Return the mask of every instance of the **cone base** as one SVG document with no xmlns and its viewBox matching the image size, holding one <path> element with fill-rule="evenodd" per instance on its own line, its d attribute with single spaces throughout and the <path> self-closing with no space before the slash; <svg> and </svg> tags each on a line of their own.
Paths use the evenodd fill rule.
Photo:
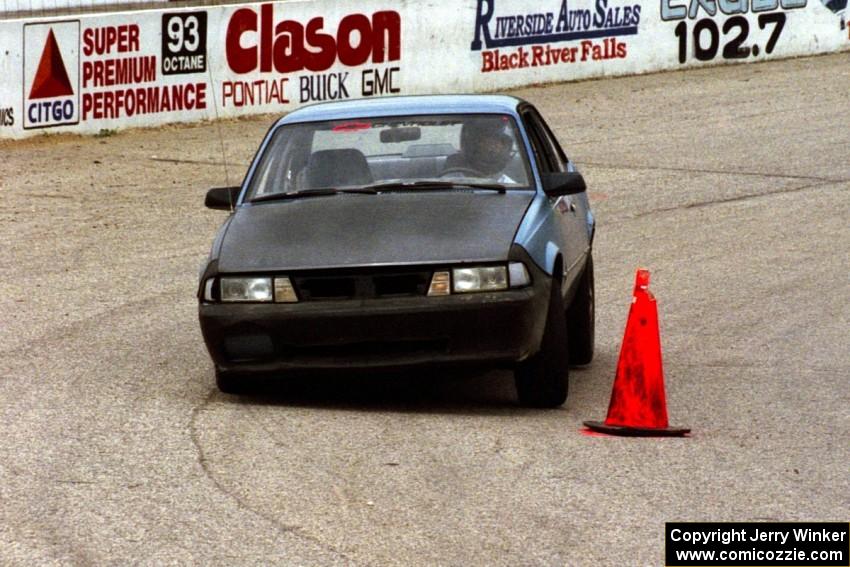
<svg viewBox="0 0 850 567">
<path fill-rule="evenodd" d="M 608 425 L 603 422 L 591 421 L 584 421 L 584 426 L 593 431 L 610 435 L 621 436 L 644 437 L 681 437 L 686 435 L 692 431 L 688 428 L 678 428 L 674 427 L 660 428 L 626 427 L 627 426 Z"/>
</svg>

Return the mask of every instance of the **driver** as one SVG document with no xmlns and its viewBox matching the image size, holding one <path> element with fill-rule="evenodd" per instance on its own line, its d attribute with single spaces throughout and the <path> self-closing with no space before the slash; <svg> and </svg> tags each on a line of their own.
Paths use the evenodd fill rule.
<svg viewBox="0 0 850 567">
<path fill-rule="evenodd" d="M 472 170 L 468 173 L 480 173 L 482 177 L 494 178 L 503 183 L 510 183 L 514 181 L 502 172 L 512 156 L 513 138 L 507 131 L 508 123 L 501 117 L 480 117 L 471 119 L 462 125 L 460 137 L 460 152 L 450 155 L 445 162 L 444 172 L 448 172 L 453 169 Z"/>
</svg>

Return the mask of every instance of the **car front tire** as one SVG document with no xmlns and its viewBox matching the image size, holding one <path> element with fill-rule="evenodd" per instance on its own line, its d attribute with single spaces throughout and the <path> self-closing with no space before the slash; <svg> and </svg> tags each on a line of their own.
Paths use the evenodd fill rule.
<svg viewBox="0 0 850 567">
<path fill-rule="evenodd" d="M 566 319 L 560 283 L 556 278 L 553 279 L 546 321 L 540 349 L 537 353 L 518 365 L 515 370 L 515 381 L 519 402 L 525 406 L 541 408 L 554 408 L 564 404 L 568 394 L 569 355 Z"/>
<path fill-rule="evenodd" d="M 595 347 L 595 302 L 594 271 L 592 254 L 589 254 L 580 282 L 567 313 L 568 334 L 570 338 L 570 348 L 569 357 L 571 365 L 585 365 L 590 363 L 593 359 Z"/>
</svg>

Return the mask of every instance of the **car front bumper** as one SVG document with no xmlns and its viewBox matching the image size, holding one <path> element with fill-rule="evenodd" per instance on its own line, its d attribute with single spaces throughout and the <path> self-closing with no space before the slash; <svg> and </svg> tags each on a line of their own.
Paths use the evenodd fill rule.
<svg viewBox="0 0 850 567">
<path fill-rule="evenodd" d="M 400 298 L 304 302 L 292 304 L 241 304 L 201 303 L 199 309 L 200 326 L 210 354 L 219 371 L 254 372 L 274 372 L 292 370 L 399 368 L 434 365 L 515 363 L 537 352 L 544 328 L 551 280 L 541 273 L 536 273 L 531 286 L 515 290 L 434 297 L 421 296 Z"/>
</svg>

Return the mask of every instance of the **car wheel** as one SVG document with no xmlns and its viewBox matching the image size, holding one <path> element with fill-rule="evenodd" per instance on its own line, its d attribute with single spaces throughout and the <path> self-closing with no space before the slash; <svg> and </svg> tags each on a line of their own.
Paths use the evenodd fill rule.
<svg viewBox="0 0 850 567">
<path fill-rule="evenodd" d="M 249 389 L 251 382 L 250 377 L 243 373 L 239 373 L 230 371 L 224 371 L 216 369 L 215 373 L 216 377 L 216 385 L 221 392 L 229 394 L 239 394 L 243 393 Z"/>
<path fill-rule="evenodd" d="M 552 280 L 552 286 L 546 321 L 540 349 L 537 353 L 518 365 L 515 370 L 515 381 L 519 402 L 523 405 L 532 407 L 549 408 L 558 407 L 566 401 L 568 390 L 569 354 L 566 322 L 560 283 L 556 278 Z"/>
<path fill-rule="evenodd" d="M 593 360 L 595 345 L 595 303 L 594 272 L 592 254 L 588 254 L 586 265 L 574 297 L 566 315 L 568 332 L 570 339 L 570 363 L 574 365 L 587 365 Z"/>
</svg>

